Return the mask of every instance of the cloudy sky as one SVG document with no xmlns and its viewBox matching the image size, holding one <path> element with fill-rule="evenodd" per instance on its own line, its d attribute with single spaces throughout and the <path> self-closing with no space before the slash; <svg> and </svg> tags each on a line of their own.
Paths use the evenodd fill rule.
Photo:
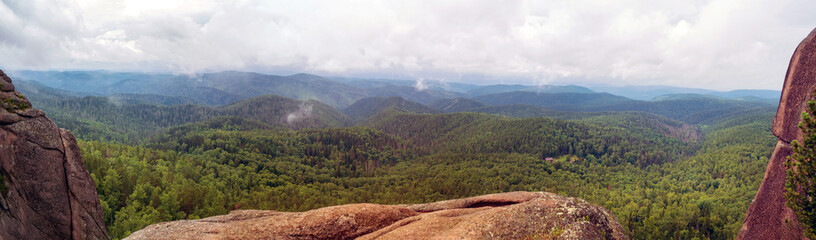
<svg viewBox="0 0 816 240">
<path fill-rule="evenodd" d="M 788 61 L 797 44 L 816 26 L 816 1 L 809 0 L 611 1 L 605 0 L 487 1 L 360 1 L 142 0 L 0 0 L 0 68 L 11 70 L 34 69 L 38 70 L 101 69 L 119 71 L 155 71 L 185 73 L 233 70 L 278 73 L 304 72 L 332 76 L 425 79 L 481 83 L 557 83 L 588 82 L 624 85 L 656 84 L 725 90 L 742 88 L 777 89 L 781 87 Z"/>
</svg>

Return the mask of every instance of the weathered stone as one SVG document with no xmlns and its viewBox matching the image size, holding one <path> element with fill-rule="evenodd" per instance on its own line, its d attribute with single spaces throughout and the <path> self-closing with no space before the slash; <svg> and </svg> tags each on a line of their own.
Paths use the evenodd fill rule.
<svg viewBox="0 0 816 240">
<path fill-rule="evenodd" d="M 65 130 L 61 130 L 39 110 L 28 108 L 19 108 L 9 111 L 0 108 L 0 172 L 3 192 L 0 196 L 0 239 L 106 239 L 107 235 L 95 186 L 89 174 L 83 165 L 77 144 L 73 136 Z M 17 92 L 0 92 L 0 103 L 30 103 Z M 0 71 L 0 83 L 11 85 L 11 80 Z"/>
<path fill-rule="evenodd" d="M 352 204 L 318 209 L 300 213 L 290 213 L 270 211 L 246 210 L 234 211 L 228 215 L 219 216 L 192 221 L 180 221 L 156 224 L 148 227 L 131 235 L 127 239 L 260 239 L 351 239 L 375 231 L 401 219 L 418 214 L 403 207 L 368 204 Z"/>
<path fill-rule="evenodd" d="M 63 146 L 58 127 L 49 119 L 45 117 L 40 117 L 38 118 L 33 118 L 6 126 L 6 129 L 29 141 L 33 142 L 45 149 L 56 149 L 63 153 Z"/>
<path fill-rule="evenodd" d="M 790 144 L 783 141 L 779 140 L 775 148 L 765 172 L 765 176 L 754 200 L 750 205 L 743 225 L 739 232 L 738 239 L 802 239 L 802 230 L 793 211 L 785 205 L 785 199 L 784 194 L 787 170 L 784 164 L 787 158 L 792 152 L 792 148 Z"/>
<path fill-rule="evenodd" d="M 101 204 L 97 194 L 96 187 L 89 173 L 83 165 L 81 154 L 75 138 L 70 132 L 64 129 L 60 129 L 60 133 L 65 152 L 65 169 L 68 186 L 71 186 L 69 193 L 70 195 L 70 206 L 73 211 L 71 217 L 73 239 L 106 239 L 105 232 L 97 230 L 105 228 Z"/>
<path fill-rule="evenodd" d="M 24 119 L 17 114 L 8 112 L 4 109 L 0 108 L 0 125 L 7 125 L 19 122 L 23 120 Z"/>
<path fill-rule="evenodd" d="M 354 204 L 323 208 L 299 213 L 252 210 L 241 210 L 225 215 L 196 220 L 185 220 L 155 224 L 132 234 L 127 239 L 407 239 L 608 239 L 626 239 L 621 227 L 610 212 L 601 207 L 589 204 L 582 200 L 544 192 L 511 192 L 426 204 L 393 206 L 369 204 Z"/>
<path fill-rule="evenodd" d="M 0 91 L 5 92 L 11 92 L 15 91 L 15 86 L 10 83 L 4 81 L 0 81 Z"/>
<path fill-rule="evenodd" d="M 1 69 L 0 71 L 0 82 L 3 82 L 11 84 L 12 82 L 11 78 L 6 75 Z"/>
<path fill-rule="evenodd" d="M 14 154 L 15 161 L 9 173 L 15 177 L 15 187 L 21 190 L 20 193 L 34 213 L 44 218 L 44 222 L 39 222 L 37 228 L 49 235 L 51 239 L 70 239 L 70 209 L 67 192 L 68 192 L 63 164 L 63 154 L 56 150 L 45 149 L 25 138 L 18 138 L 15 143 Z"/>
<path fill-rule="evenodd" d="M 791 59 L 786 76 L 777 113 L 772 126 L 772 131 L 779 139 L 772 156 L 767 166 L 764 178 L 756 195 L 749 207 L 743 224 L 738 235 L 737 239 L 806 239 L 803 234 L 801 224 L 792 210 L 785 205 L 785 186 L 787 171 L 785 164 L 786 158 L 792 154 L 791 141 L 802 139 L 802 132 L 798 127 L 802 112 L 806 109 L 808 100 L 813 100 L 813 94 L 816 89 L 816 28 L 798 46 Z"/>
<path fill-rule="evenodd" d="M 798 124 L 801 119 L 801 114 L 806 108 L 806 102 L 813 99 L 814 88 L 816 90 L 816 28 L 798 45 L 790 61 L 786 75 L 777 113 L 773 123 L 772 130 L 774 134 L 782 140 L 789 143 L 794 140 L 801 138 L 801 131 L 797 128 Z"/>
<path fill-rule="evenodd" d="M 358 239 L 423 239 L 432 236 L 437 239 L 605 239 L 626 239 L 622 228 L 616 221 L 614 216 L 602 207 L 590 204 L 580 199 L 570 198 L 546 192 L 510 192 L 512 193 L 494 194 L 470 198 L 410 206 L 407 208 L 430 212 L 402 220 L 388 227 L 362 237 Z"/>
<path fill-rule="evenodd" d="M 15 111 L 18 115 L 29 118 L 45 117 L 45 113 L 42 111 L 38 109 L 33 108 L 29 108 L 27 109 Z"/>
</svg>

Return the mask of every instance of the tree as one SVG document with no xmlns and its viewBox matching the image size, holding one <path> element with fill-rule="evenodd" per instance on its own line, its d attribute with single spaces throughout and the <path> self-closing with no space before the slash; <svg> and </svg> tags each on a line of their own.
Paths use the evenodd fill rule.
<svg viewBox="0 0 816 240">
<path fill-rule="evenodd" d="M 805 234 L 810 238 L 814 238 L 816 226 L 816 202 L 813 198 L 816 194 L 816 181 L 813 177 L 816 172 L 816 139 L 816 118 L 813 117 L 816 112 L 816 102 L 809 100 L 807 110 L 802 113 L 802 120 L 798 126 L 803 131 L 803 139 L 802 144 L 795 140 L 792 143 L 794 150 L 793 154 L 786 160 L 786 165 L 788 166 L 785 196 L 787 200 L 787 206 L 793 210 L 806 229 Z"/>
</svg>

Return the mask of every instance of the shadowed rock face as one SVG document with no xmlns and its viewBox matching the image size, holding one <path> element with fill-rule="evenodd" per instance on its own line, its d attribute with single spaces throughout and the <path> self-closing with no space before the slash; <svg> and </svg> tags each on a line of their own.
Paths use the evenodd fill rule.
<svg viewBox="0 0 816 240">
<path fill-rule="evenodd" d="M 72 134 L 64 129 L 59 129 L 42 111 L 32 108 L 28 100 L 15 91 L 10 78 L 0 71 L 0 239 L 107 239 L 101 208 L 95 185 L 83 164 L 76 141 Z"/>
<path fill-rule="evenodd" d="M 749 207 L 744 224 L 739 232 L 738 239 L 805 239 L 802 233 L 802 226 L 791 209 L 786 206 L 784 197 L 787 168 L 783 165 L 792 152 L 791 141 L 796 140 L 802 141 L 802 133 L 797 126 L 801 119 L 801 113 L 807 108 L 806 104 L 809 100 L 813 100 L 813 93 L 816 88 L 816 28 L 799 44 L 792 57 L 788 69 L 777 113 L 773 123 L 772 131 L 779 139 L 773 154 L 766 169 L 765 176 L 756 196 Z"/>
<path fill-rule="evenodd" d="M 285 212 L 250 210 L 233 211 L 229 214 L 197 220 L 185 220 L 155 224 L 134 233 L 126 239 L 606 239 L 626 239 L 622 228 L 608 210 L 581 200 L 544 192 L 512 192 L 417 205 L 399 205 L 353 204 L 323 208 L 304 212 Z"/>
</svg>

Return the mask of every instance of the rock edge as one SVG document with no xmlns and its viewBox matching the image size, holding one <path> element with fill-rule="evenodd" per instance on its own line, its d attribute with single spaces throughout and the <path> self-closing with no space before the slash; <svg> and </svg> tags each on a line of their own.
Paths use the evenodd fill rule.
<svg viewBox="0 0 816 240">
<path fill-rule="evenodd" d="M 581 199 L 570 198 L 547 192 L 510 192 L 424 204 L 402 205 L 353 204 L 321 208 L 304 212 L 285 212 L 254 210 L 236 210 L 228 214 L 196 220 L 184 220 L 154 224 L 132 234 L 125 239 L 526 239 L 627 239 L 621 226 L 610 212 L 602 207 L 590 204 Z"/>
<path fill-rule="evenodd" d="M 805 239 L 802 226 L 793 211 L 785 205 L 786 200 L 784 196 L 787 170 L 784 164 L 787 158 L 793 151 L 791 144 L 793 140 L 802 140 L 802 131 L 797 127 L 801 119 L 801 114 L 807 107 L 806 103 L 814 99 L 813 94 L 816 87 L 816 28 L 797 47 L 791 58 L 786 75 L 777 113 L 772 124 L 772 133 L 779 138 L 766 170 L 764 178 L 756 195 L 749 207 L 743 224 L 737 238 L 742 240 L 765 239 Z"/>
<path fill-rule="evenodd" d="M 68 131 L 60 128 L 41 111 L 33 108 L 27 99 L 15 90 L 11 79 L 0 69 L 0 239 L 107 239 L 102 212 L 95 185 L 84 165 L 74 136 Z"/>
</svg>

